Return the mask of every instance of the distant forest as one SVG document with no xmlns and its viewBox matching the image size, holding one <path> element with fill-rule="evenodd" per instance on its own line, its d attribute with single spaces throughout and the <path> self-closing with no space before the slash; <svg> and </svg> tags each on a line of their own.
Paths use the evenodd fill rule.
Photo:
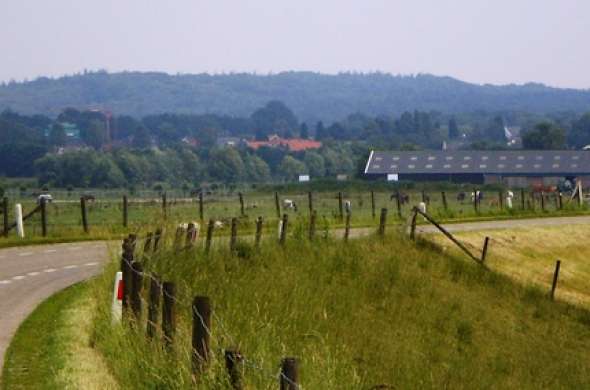
<svg viewBox="0 0 590 390">
<path fill-rule="evenodd" d="M 450 114 L 477 112 L 525 112 L 536 114 L 563 112 L 581 113 L 590 110 L 590 91 L 552 88 L 539 84 L 497 86 L 471 84 L 448 77 L 439 77 L 430 75 L 400 76 L 378 73 L 365 74 L 347 73 L 328 75 L 309 72 L 288 72 L 270 75 L 240 74 L 209 75 L 204 73 L 196 75 L 130 72 L 112 73 L 96 71 L 53 79 L 43 77 L 23 83 L 12 82 L 0 84 L 0 111 L 7 109 L 27 115 L 40 114 L 56 118 L 66 106 L 84 110 L 94 108 L 106 109 L 118 114 L 130 115 L 136 118 L 163 113 L 212 114 L 246 117 L 270 100 L 280 100 L 288 106 L 300 120 L 308 123 L 340 121 L 352 113 L 359 112 L 369 116 L 397 116 L 407 111 L 435 111 Z"/>
</svg>

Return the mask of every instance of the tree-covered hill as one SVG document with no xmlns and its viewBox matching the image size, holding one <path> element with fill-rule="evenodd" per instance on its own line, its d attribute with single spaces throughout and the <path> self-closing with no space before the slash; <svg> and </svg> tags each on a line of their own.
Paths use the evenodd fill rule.
<svg viewBox="0 0 590 390">
<path fill-rule="evenodd" d="M 175 75 L 134 72 L 110 73 L 99 71 L 54 79 L 40 78 L 33 81 L 0 85 L 0 111 L 8 108 L 24 114 L 42 114 L 56 116 L 66 107 L 108 109 L 117 114 L 128 114 L 137 117 L 164 112 L 179 113 L 211 113 L 246 116 L 270 100 L 278 99 L 286 103 L 300 119 L 312 123 L 318 120 L 329 121 L 339 120 L 356 111 L 371 115 L 398 115 L 407 110 L 439 111 L 449 113 L 484 111 L 525 111 L 533 113 L 547 113 L 561 111 L 583 112 L 590 109 L 590 90 L 557 89 L 538 84 L 497 86 L 469 84 L 452 78 L 428 75 L 396 76 L 381 73 L 365 74 L 348 73 L 329 75 L 307 72 L 288 72 L 271 75 L 239 74 L 209 75 Z"/>
</svg>

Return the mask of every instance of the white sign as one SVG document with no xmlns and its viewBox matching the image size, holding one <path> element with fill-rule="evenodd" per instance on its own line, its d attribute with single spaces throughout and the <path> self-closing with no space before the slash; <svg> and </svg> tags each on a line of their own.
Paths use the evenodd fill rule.
<svg viewBox="0 0 590 390">
<path fill-rule="evenodd" d="M 308 175 L 299 175 L 299 182 L 309 182 L 310 180 L 310 176 Z"/>
<path fill-rule="evenodd" d="M 398 181 L 398 174 L 388 174 L 387 177 L 387 181 Z"/>
</svg>

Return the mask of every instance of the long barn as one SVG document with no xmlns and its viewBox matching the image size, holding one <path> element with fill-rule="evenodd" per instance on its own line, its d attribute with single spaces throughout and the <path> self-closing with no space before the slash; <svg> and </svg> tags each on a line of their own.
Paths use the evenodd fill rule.
<svg viewBox="0 0 590 390">
<path fill-rule="evenodd" d="M 510 151 L 372 151 L 366 165 L 365 174 L 371 176 L 384 176 L 391 180 L 436 181 L 464 182 L 482 184 L 503 183 L 510 186 L 555 185 L 559 180 L 564 179 L 578 178 L 583 180 L 590 179 L 590 151 L 545 150 L 541 151 L 512 150 Z"/>
</svg>

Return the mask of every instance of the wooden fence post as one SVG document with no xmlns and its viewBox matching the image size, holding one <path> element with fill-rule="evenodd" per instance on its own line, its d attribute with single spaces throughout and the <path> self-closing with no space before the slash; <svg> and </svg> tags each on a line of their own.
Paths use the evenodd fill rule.
<svg viewBox="0 0 590 390">
<path fill-rule="evenodd" d="M 240 214 L 242 217 L 245 216 L 244 205 L 244 200 L 243 195 L 240 191 L 238 194 L 239 195 L 240 209 Z"/>
<path fill-rule="evenodd" d="M 339 219 L 342 220 L 344 216 L 343 211 L 343 197 L 342 192 L 338 192 L 338 201 L 339 215 Z"/>
<path fill-rule="evenodd" d="M 412 216 L 410 228 L 410 238 L 411 240 L 415 240 L 416 221 L 418 213 L 416 210 L 414 210 Z"/>
<path fill-rule="evenodd" d="M 474 209 L 476 213 L 478 212 L 478 208 L 479 198 L 477 189 L 474 188 L 473 191 L 474 197 L 473 201 Z"/>
<path fill-rule="evenodd" d="M 259 216 L 256 221 L 255 243 L 255 247 L 259 249 L 260 245 L 262 235 L 263 221 L 263 217 L 261 216 Z"/>
<path fill-rule="evenodd" d="M 160 282 L 154 276 L 150 282 L 150 286 L 148 308 L 147 335 L 151 339 L 155 337 L 157 331 L 158 313 L 159 308 L 160 304 L 160 297 L 162 294 L 162 288 Z"/>
<path fill-rule="evenodd" d="M 123 197 L 122 211 L 123 213 L 123 226 L 126 227 L 128 226 L 128 198 L 125 194 Z"/>
<path fill-rule="evenodd" d="M 279 220 L 281 217 L 281 209 L 280 207 L 279 196 L 278 192 L 275 192 L 275 205 L 276 209 L 277 217 Z"/>
<path fill-rule="evenodd" d="M 280 385 L 280 390 L 299 390 L 299 377 L 298 362 L 296 358 L 289 357 L 283 359 L 281 364 Z"/>
<path fill-rule="evenodd" d="M 190 222 L 187 227 L 185 245 L 186 248 L 189 248 L 193 247 L 196 240 L 197 234 L 197 228 L 195 224 L 196 223 Z"/>
<path fill-rule="evenodd" d="M 40 203 L 41 218 L 42 232 L 42 236 L 45 237 L 47 236 L 47 221 L 46 204 L 46 200 L 45 198 L 41 198 Z"/>
<path fill-rule="evenodd" d="M 543 191 L 540 193 L 541 199 L 540 198 L 541 202 L 541 208 L 544 213 L 545 209 L 545 195 Z"/>
<path fill-rule="evenodd" d="M 555 291 L 557 286 L 558 279 L 560 268 L 561 261 L 560 260 L 556 260 L 556 265 L 553 277 L 552 286 L 550 294 L 550 298 L 553 300 L 555 295 Z"/>
<path fill-rule="evenodd" d="M 562 210 L 563 206 L 562 193 L 560 192 L 558 193 L 559 205 L 559 209 Z"/>
<path fill-rule="evenodd" d="M 214 223 L 213 219 L 210 219 L 208 224 L 206 237 L 205 250 L 206 253 L 209 253 L 211 245 L 214 228 Z"/>
<path fill-rule="evenodd" d="M 371 200 L 372 216 L 373 220 L 376 216 L 375 199 L 374 195 L 374 191 L 372 189 L 371 192 Z"/>
<path fill-rule="evenodd" d="M 281 231 L 280 233 L 280 237 L 279 241 L 280 245 L 284 246 L 286 241 L 287 230 L 288 226 L 288 216 L 287 214 L 283 214 Z"/>
<path fill-rule="evenodd" d="M 233 254 L 236 249 L 237 239 L 237 222 L 238 224 L 237 217 L 236 219 L 235 217 L 231 219 L 231 223 L 230 244 L 230 252 Z"/>
<path fill-rule="evenodd" d="M 201 222 L 204 220 L 204 216 L 203 199 L 203 194 L 201 190 L 199 193 L 199 212 L 200 220 Z"/>
<path fill-rule="evenodd" d="M 379 228 L 378 232 L 379 236 L 384 237 L 385 233 L 386 224 L 387 216 L 387 211 L 386 207 L 381 209 L 380 220 Z"/>
<path fill-rule="evenodd" d="M 402 218 L 401 205 L 401 195 L 399 191 L 399 189 L 396 194 L 396 201 L 397 213 L 399 218 Z"/>
<path fill-rule="evenodd" d="M 127 317 L 129 311 L 132 280 L 132 271 L 131 267 L 134 258 L 132 238 L 128 237 L 123 240 L 123 245 L 122 247 L 123 251 L 122 255 L 121 266 L 123 285 L 122 309 L 123 315 L 123 319 Z"/>
<path fill-rule="evenodd" d="M 3 203 L 2 207 L 3 211 L 3 233 L 4 237 L 8 237 L 9 229 L 9 217 L 8 213 L 9 207 L 9 202 L 7 197 L 3 197 Z"/>
<path fill-rule="evenodd" d="M 193 373 L 196 374 L 202 371 L 209 359 L 210 343 L 211 315 L 211 307 L 209 298 L 204 296 L 196 296 L 193 301 L 192 307 L 193 317 L 192 342 L 192 363 Z"/>
<path fill-rule="evenodd" d="M 350 233 L 351 215 L 351 212 L 347 210 L 345 224 L 344 241 L 347 242 L 348 242 L 349 237 Z"/>
<path fill-rule="evenodd" d="M 162 320 L 162 330 L 166 347 L 170 348 L 173 344 L 176 327 L 175 304 L 175 293 L 176 291 L 174 282 L 164 282 L 162 287 L 163 291 Z"/>
<path fill-rule="evenodd" d="M 162 195 L 162 209 L 164 218 L 167 218 L 167 194 L 165 191 Z"/>
<path fill-rule="evenodd" d="M 313 210 L 310 216 L 309 235 L 309 240 L 312 241 L 313 241 L 316 233 L 316 227 L 317 211 L 315 210 Z"/>
<path fill-rule="evenodd" d="M 503 192 L 501 189 L 498 194 L 498 205 L 500 210 L 502 210 L 504 209 L 503 202 Z"/>
<path fill-rule="evenodd" d="M 81 208 L 81 212 L 83 228 L 84 232 L 87 233 L 89 232 L 88 221 L 87 216 L 86 201 L 85 197 L 81 197 L 80 200 Z"/>
<path fill-rule="evenodd" d="M 443 205 L 444 210 L 446 211 L 448 209 L 447 198 L 446 200 L 446 195 L 445 191 L 442 191 L 441 193 L 441 197 Z"/>
<path fill-rule="evenodd" d="M 311 191 L 309 191 L 308 194 L 308 203 L 310 215 L 312 214 L 313 210 L 313 196 Z"/>
<path fill-rule="evenodd" d="M 142 307 L 141 296 L 141 292 L 143 284 L 143 268 L 141 262 L 136 261 L 131 264 L 132 275 L 131 280 L 131 307 L 134 317 L 138 323 L 141 318 Z"/>
<path fill-rule="evenodd" d="M 484 263 L 487 255 L 488 245 L 489 241 L 489 237 L 486 236 L 484 242 L 484 244 L 482 252 L 481 262 Z"/>
<path fill-rule="evenodd" d="M 242 376 L 243 356 L 237 349 L 225 349 L 225 363 L 228 373 L 230 380 L 230 384 L 233 390 L 243 390 L 242 380 Z"/>
<path fill-rule="evenodd" d="M 155 252 L 158 250 L 160 241 L 162 237 L 163 232 L 162 228 L 157 228 L 155 233 L 154 238 L 153 252 Z"/>
<path fill-rule="evenodd" d="M 525 193 L 523 188 L 521 188 L 521 210 L 525 210 Z"/>
<path fill-rule="evenodd" d="M 427 204 L 427 197 L 424 189 L 423 188 L 421 192 L 422 202 L 426 204 Z"/>
</svg>

